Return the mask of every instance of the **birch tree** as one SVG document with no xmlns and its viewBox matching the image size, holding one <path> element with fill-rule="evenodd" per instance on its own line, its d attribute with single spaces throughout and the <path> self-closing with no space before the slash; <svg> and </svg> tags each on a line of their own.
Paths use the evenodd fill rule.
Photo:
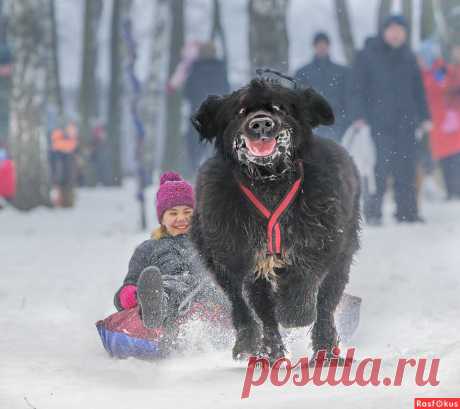
<svg viewBox="0 0 460 409">
<path fill-rule="evenodd" d="M 181 133 L 182 113 L 181 114 L 182 100 L 182 92 L 179 90 L 167 94 L 166 101 L 166 119 L 165 150 L 162 167 L 164 170 L 173 169 L 184 173 L 186 168 L 184 163 L 187 158 L 179 157 L 179 152 L 183 151 L 184 144 Z M 170 77 L 181 59 L 181 51 L 184 45 L 184 0 L 169 0 L 171 19 L 168 73 Z"/>
<path fill-rule="evenodd" d="M 47 103 L 57 112 L 58 116 L 62 119 L 64 113 L 64 109 L 62 95 L 60 75 L 59 54 L 59 46 L 55 4 L 55 0 L 47 0 L 48 13 L 49 17 L 47 20 L 49 27 L 47 31 L 49 34 L 49 40 L 48 43 L 49 49 L 47 75 Z"/>
<path fill-rule="evenodd" d="M 18 209 L 28 210 L 37 206 L 50 204 L 49 195 L 50 188 L 47 155 L 47 144 L 44 120 L 45 116 L 46 82 L 49 37 L 47 20 L 49 16 L 48 12 L 48 4 L 46 0 L 16 0 L 9 2 L 10 30 L 10 38 L 14 48 L 14 62 L 12 80 L 10 137 L 11 150 L 17 169 L 17 193 L 13 203 Z"/>
<path fill-rule="evenodd" d="M 348 8 L 348 4 L 347 0 L 335 0 L 335 7 L 338 26 L 341 40 L 344 50 L 345 57 L 348 64 L 351 64 L 354 56 L 355 50 L 355 44 L 351 27 L 350 16 Z"/>
<path fill-rule="evenodd" d="M 153 10 L 153 29 L 151 38 L 150 61 L 147 79 L 141 103 L 141 113 L 145 129 L 145 147 L 143 160 L 147 175 L 146 183 L 150 184 L 152 181 L 152 174 L 157 161 L 161 157 L 162 145 L 160 136 L 164 124 L 161 120 L 165 102 L 164 85 L 166 81 L 166 71 L 168 44 L 168 31 L 169 11 L 168 0 L 156 0 Z"/>
<path fill-rule="evenodd" d="M 79 99 L 80 131 L 80 138 L 81 154 L 84 166 L 83 170 L 85 183 L 91 185 L 95 183 L 95 176 L 94 171 L 91 167 L 89 159 L 91 147 L 91 119 L 96 118 L 99 112 L 97 86 L 96 70 L 98 57 L 98 47 L 97 34 L 102 12 L 103 3 L 102 0 L 85 0 L 83 22 L 84 25 L 83 34 L 82 66 Z"/>
<path fill-rule="evenodd" d="M 110 86 L 109 91 L 107 129 L 108 141 L 110 148 L 111 179 L 109 184 L 113 186 L 121 186 L 122 182 L 121 143 L 122 107 L 123 79 L 122 73 L 123 65 L 123 43 L 121 35 L 121 30 L 122 18 L 128 11 L 130 3 L 128 0 L 113 0 L 111 23 L 110 48 Z"/>
<path fill-rule="evenodd" d="M 286 20 L 289 0 L 249 0 L 249 53 L 251 72 L 252 77 L 255 73 L 256 68 L 263 67 L 269 67 L 287 73 L 289 69 L 288 56 L 289 58 L 289 45 Z"/>
</svg>

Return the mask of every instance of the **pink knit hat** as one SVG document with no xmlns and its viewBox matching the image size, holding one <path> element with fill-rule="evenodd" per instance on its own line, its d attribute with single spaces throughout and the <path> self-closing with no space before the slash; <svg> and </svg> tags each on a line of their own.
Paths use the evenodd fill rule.
<svg viewBox="0 0 460 409">
<path fill-rule="evenodd" d="M 167 209 L 182 205 L 194 208 L 195 203 L 194 198 L 193 189 L 191 185 L 187 182 L 176 172 L 166 172 L 160 176 L 160 186 L 157 192 L 156 199 L 156 206 L 158 221 L 161 223 L 162 216 Z"/>
</svg>

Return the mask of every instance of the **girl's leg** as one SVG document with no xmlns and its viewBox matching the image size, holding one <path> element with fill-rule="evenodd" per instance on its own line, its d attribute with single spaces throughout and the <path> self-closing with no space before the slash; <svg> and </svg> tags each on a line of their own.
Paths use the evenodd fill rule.
<svg viewBox="0 0 460 409">
<path fill-rule="evenodd" d="M 137 294 L 141 312 L 142 320 L 145 327 L 150 328 L 157 328 L 162 326 L 167 314 L 168 297 L 163 288 L 163 284 L 160 270 L 156 267 L 151 266 L 143 270 L 138 282 L 138 289 Z"/>
</svg>

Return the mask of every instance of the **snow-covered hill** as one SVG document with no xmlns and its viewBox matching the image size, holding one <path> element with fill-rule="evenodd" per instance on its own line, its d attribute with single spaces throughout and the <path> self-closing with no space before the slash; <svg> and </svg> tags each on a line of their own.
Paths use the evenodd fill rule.
<svg viewBox="0 0 460 409">
<path fill-rule="evenodd" d="M 233 408 L 237 407 L 276 408 L 290 407 L 412 409 L 415 396 L 459 396 L 460 364 L 459 294 L 460 290 L 460 203 L 429 202 L 423 205 L 428 224 L 415 226 L 397 225 L 390 221 L 383 228 L 365 228 L 362 237 L 362 248 L 353 267 L 352 278 L 347 290 L 363 298 L 361 324 L 353 340 L 359 357 L 384 358 L 384 370 L 390 372 L 397 358 L 440 358 L 439 387 L 415 387 L 411 370 L 402 387 L 344 387 L 316 386 L 276 388 L 268 385 L 253 389 L 250 399 L 241 401 L 240 396 L 245 372 L 243 366 L 232 363 L 230 350 L 200 353 L 194 348 L 185 356 L 178 356 L 161 363 L 110 359 L 102 348 L 94 325 L 95 321 L 113 312 L 112 298 L 125 273 L 129 257 L 135 245 L 146 237 L 146 233 L 139 233 L 136 227 L 137 205 L 134 200 L 134 185 L 129 182 L 123 190 L 104 189 L 80 191 L 76 210 L 54 210 L 40 209 L 25 215 L 8 208 L 0 212 L 0 329 L 0 408 L 5 409 L 82 409 L 141 409 L 178 407 L 193 408 Z M 310 354 L 306 337 L 304 342 L 296 341 L 293 356 Z M 390 220 L 391 206 L 386 207 Z M 153 204 L 149 203 L 153 221 Z"/>
</svg>

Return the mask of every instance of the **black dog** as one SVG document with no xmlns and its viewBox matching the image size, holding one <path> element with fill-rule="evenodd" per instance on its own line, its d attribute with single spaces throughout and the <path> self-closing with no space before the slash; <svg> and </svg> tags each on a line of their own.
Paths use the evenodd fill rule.
<svg viewBox="0 0 460 409">
<path fill-rule="evenodd" d="M 338 342 L 334 321 L 334 313 L 347 283 L 353 255 L 359 246 L 359 180 L 355 166 L 347 153 L 333 141 L 317 138 L 312 133 L 312 128 L 333 123 L 334 115 L 328 103 L 312 89 L 303 90 L 291 89 L 259 78 L 228 96 L 209 96 L 191 120 L 204 141 L 215 141 L 216 154 L 200 167 L 196 188 L 197 204 L 192 224 L 192 238 L 211 271 L 231 302 L 236 339 L 232 354 L 235 359 L 251 355 L 265 355 L 272 361 L 284 356 L 285 350 L 278 326 L 291 327 L 306 326 L 314 322 L 312 337 L 314 351 L 327 350 L 329 355 Z"/>
</svg>

